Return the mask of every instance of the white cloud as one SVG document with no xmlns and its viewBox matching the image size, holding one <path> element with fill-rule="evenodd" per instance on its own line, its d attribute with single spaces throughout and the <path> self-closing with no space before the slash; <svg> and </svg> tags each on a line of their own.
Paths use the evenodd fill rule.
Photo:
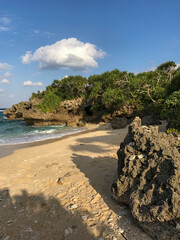
<svg viewBox="0 0 180 240">
<path fill-rule="evenodd" d="M 7 78 L 11 77 L 12 74 L 9 72 L 5 72 L 4 75 L 5 78 Z"/>
<path fill-rule="evenodd" d="M 51 38 L 50 37 L 55 35 L 55 34 L 50 32 L 44 31 L 43 33 L 47 38 Z"/>
<path fill-rule="evenodd" d="M 4 92 L 4 91 L 1 87 L 0 89 L 0 93 Z"/>
<path fill-rule="evenodd" d="M 59 79 L 60 80 L 64 80 L 62 79 L 68 78 L 68 75 L 65 75 L 65 76 Z"/>
<path fill-rule="evenodd" d="M 39 34 L 41 32 L 37 29 L 34 29 L 33 32 L 35 34 Z"/>
<path fill-rule="evenodd" d="M 10 29 L 9 25 L 11 22 L 10 18 L 6 16 L 1 16 L 0 19 L 0 32 L 5 32 L 10 31 Z"/>
<path fill-rule="evenodd" d="M 4 78 L 4 80 L 3 78 L 0 82 L 2 83 L 6 83 L 5 84 L 9 83 L 9 80 Z"/>
<path fill-rule="evenodd" d="M 34 83 L 30 81 L 26 81 L 22 84 L 25 86 L 39 86 L 39 87 L 43 86 L 42 82 L 36 82 Z"/>
<path fill-rule="evenodd" d="M 32 51 L 27 51 L 25 55 L 21 57 L 22 61 L 24 64 L 28 64 L 33 61 L 38 61 L 40 69 L 53 69 L 66 68 L 70 68 L 74 70 L 87 70 L 91 68 L 99 66 L 95 59 L 102 58 L 107 54 L 103 51 L 97 49 L 96 46 L 90 43 L 84 43 L 80 41 L 75 38 L 70 38 L 68 39 L 63 39 L 51 45 L 43 46 L 38 49 L 33 53 L 30 52 Z"/>
<path fill-rule="evenodd" d="M 13 98 L 14 97 L 12 93 L 11 95 L 10 93 L 9 98 Z"/>
<path fill-rule="evenodd" d="M 12 66 L 6 63 L 0 63 L 0 70 L 8 70 L 12 68 Z"/>
<path fill-rule="evenodd" d="M 176 68 L 174 69 L 178 69 L 180 67 L 180 63 L 176 63 Z"/>
<path fill-rule="evenodd" d="M 153 67 L 147 68 L 145 72 L 154 71 L 155 71 L 157 67 L 155 66 L 151 66 Z"/>
<path fill-rule="evenodd" d="M 51 32 L 45 31 L 41 31 L 38 29 L 34 29 L 32 30 L 33 34 L 38 35 L 39 34 L 43 35 L 48 38 L 49 38 L 55 35 L 56 34 Z"/>
<path fill-rule="evenodd" d="M 10 28 L 6 26 L 0 25 L 0 32 L 5 32 L 10 31 Z"/>
<path fill-rule="evenodd" d="M 1 16 L 3 17 L 0 17 L 0 24 L 5 25 L 11 24 L 10 23 L 11 21 L 9 17 L 5 16 Z"/>
</svg>

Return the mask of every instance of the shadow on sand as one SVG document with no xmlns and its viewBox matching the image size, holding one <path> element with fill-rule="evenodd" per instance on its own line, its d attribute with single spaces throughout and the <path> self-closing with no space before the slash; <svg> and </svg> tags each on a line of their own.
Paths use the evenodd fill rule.
<svg viewBox="0 0 180 240">
<path fill-rule="evenodd" d="M 91 234 L 87 229 L 86 225 L 82 221 L 80 212 L 74 212 L 74 214 L 70 213 L 70 212 L 62 207 L 57 199 L 53 197 L 47 198 L 42 194 L 31 195 L 25 190 L 22 191 L 21 195 L 16 195 L 11 197 L 8 189 L 2 189 L 0 192 L 0 240 L 16 240 L 20 239 L 27 240 L 61 240 L 66 239 L 81 240 L 79 239 L 93 240 L 94 238 Z"/>
<path fill-rule="evenodd" d="M 95 157 L 90 156 L 86 155 L 82 155 L 81 147 L 80 149 L 72 147 L 73 151 L 75 152 L 72 156 L 72 161 L 83 174 L 88 178 L 91 185 L 96 192 L 100 194 L 104 201 L 111 210 L 121 217 L 118 221 L 118 226 L 125 226 L 128 221 L 132 228 L 133 224 L 137 232 L 137 222 L 133 218 L 131 213 L 128 207 L 124 205 L 116 203 L 112 196 L 111 187 L 114 180 L 117 179 L 117 166 L 118 158 L 111 155 L 107 153 L 108 145 L 112 152 L 112 145 L 119 145 L 121 141 L 123 141 L 126 131 L 123 132 L 122 136 L 116 137 L 118 138 L 113 138 L 113 142 L 110 141 L 112 132 L 109 130 L 109 135 L 100 137 L 90 138 L 82 138 L 78 140 L 82 145 L 85 151 L 96 153 L 94 150 L 93 142 L 95 142 L 95 145 L 99 142 L 107 144 L 105 147 L 99 145 L 99 149 L 98 153 L 103 155 Z M 126 236 L 130 239 L 132 239 L 132 235 L 127 232 Z M 134 239 L 138 239 L 138 235 L 137 237 L 133 237 Z M 117 135 L 114 131 L 112 134 Z M 149 239 L 151 238 L 146 238 Z"/>
</svg>

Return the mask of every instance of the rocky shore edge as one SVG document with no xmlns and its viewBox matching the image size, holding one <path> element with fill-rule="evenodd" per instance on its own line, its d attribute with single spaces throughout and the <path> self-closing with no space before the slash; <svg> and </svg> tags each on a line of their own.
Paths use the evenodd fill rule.
<svg viewBox="0 0 180 240">
<path fill-rule="evenodd" d="M 135 116 L 134 110 L 132 106 L 127 105 L 118 110 L 108 114 L 104 114 L 104 113 L 100 111 L 94 114 L 90 111 L 91 105 L 89 102 L 85 102 L 83 98 L 77 98 L 79 99 L 67 100 L 63 101 L 60 106 L 55 113 L 43 112 L 38 107 L 39 100 L 35 99 L 28 101 L 15 104 L 10 108 L 7 108 L 4 113 L 8 119 L 12 120 L 21 119 L 30 125 L 41 126 L 56 125 L 60 125 L 65 124 L 72 127 L 85 127 L 89 128 L 90 124 L 99 124 L 101 125 L 106 124 L 110 128 L 117 129 L 124 128 L 131 123 Z M 152 116 L 144 116 L 142 122 L 146 125 L 150 124 L 153 125 L 157 124 L 161 124 L 156 117 Z"/>
</svg>

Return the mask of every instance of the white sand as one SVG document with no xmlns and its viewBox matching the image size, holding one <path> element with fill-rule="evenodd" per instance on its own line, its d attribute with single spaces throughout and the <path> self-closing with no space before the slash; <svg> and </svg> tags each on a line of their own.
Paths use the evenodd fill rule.
<svg viewBox="0 0 180 240">
<path fill-rule="evenodd" d="M 119 130 L 101 130 L 82 134 L 51 142 L 44 142 L 43 144 L 35 146 L 29 145 L 24 148 L 11 150 L 8 156 L 8 147 L 4 148 L 4 155 L 0 160 L 0 239 L 13 240 L 20 239 L 53 240 L 66 239 L 77 240 L 100 239 L 150 240 L 151 238 L 141 231 L 133 221 L 130 212 L 127 207 L 118 205 L 112 198 L 111 185 L 116 176 L 117 164 L 117 157 L 116 153 L 127 132 L 127 128 Z"/>
</svg>

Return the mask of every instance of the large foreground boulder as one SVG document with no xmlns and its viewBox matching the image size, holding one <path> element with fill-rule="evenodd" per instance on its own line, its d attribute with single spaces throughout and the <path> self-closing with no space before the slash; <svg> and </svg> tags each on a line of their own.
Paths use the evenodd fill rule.
<svg viewBox="0 0 180 240">
<path fill-rule="evenodd" d="M 163 240 L 175 240 L 180 239 L 180 144 L 180 140 L 177 135 L 168 135 L 165 133 L 158 133 L 158 126 L 141 126 L 141 119 L 137 117 L 129 127 L 128 133 L 123 143 L 122 142 L 118 151 L 118 179 L 112 184 L 113 195 L 116 201 L 129 205 L 131 211 L 133 216 L 138 222 L 144 230 L 148 232 L 154 239 Z"/>
</svg>

